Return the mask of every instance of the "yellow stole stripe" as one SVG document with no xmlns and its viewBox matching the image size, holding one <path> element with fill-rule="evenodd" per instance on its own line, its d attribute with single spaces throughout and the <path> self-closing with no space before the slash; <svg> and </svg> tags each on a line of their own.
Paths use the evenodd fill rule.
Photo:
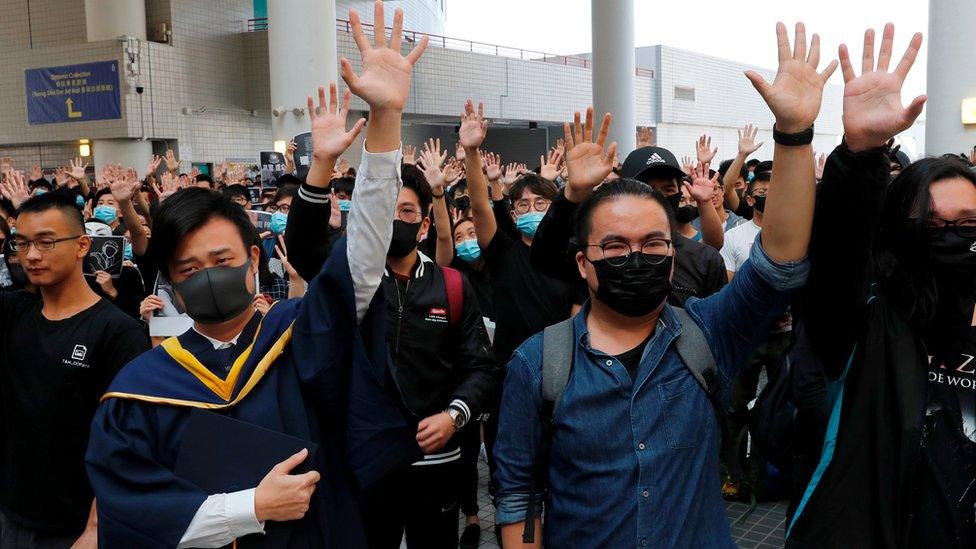
<svg viewBox="0 0 976 549">
<path fill-rule="evenodd" d="M 154 403 L 214 410 L 230 408 L 238 403 L 250 393 L 284 351 L 292 338 L 293 328 L 292 323 L 262 358 L 237 396 L 231 400 L 234 384 L 246 359 L 253 347 L 253 343 L 235 363 L 226 381 L 221 380 L 214 375 L 194 357 L 177 343 L 176 354 L 167 349 L 167 353 L 227 403 L 221 404 L 119 392 L 109 392 L 102 396 L 101 401 L 113 398 L 120 398 Z"/>
</svg>

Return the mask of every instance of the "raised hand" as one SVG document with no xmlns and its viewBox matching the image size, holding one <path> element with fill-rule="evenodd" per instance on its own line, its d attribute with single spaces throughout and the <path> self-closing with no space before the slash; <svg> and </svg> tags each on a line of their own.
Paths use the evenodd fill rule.
<svg viewBox="0 0 976 549">
<path fill-rule="evenodd" d="M 504 185 L 509 186 L 513 184 L 518 178 L 520 174 L 519 171 L 519 165 L 516 163 L 509 163 L 506 167 L 503 176 L 501 180 Z"/>
<path fill-rule="evenodd" d="M 816 161 L 815 170 L 815 176 L 818 181 L 822 180 L 827 156 L 822 152 L 818 157 Z"/>
<path fill-rule="evenodd" d="M 468 99 L 465 104 L 465 111 L 461 116 L 461 123 L 458 135 L 459 137 L 459 146 L 468 151 L 476 151 L 484 141 L 487 132 L 488 126 L 487 122 L 484 117 L 484 110 L 483 103 L 479 102 L 477 112 L 475 112 L 472 99 Z M 469 152 L 464 152 L 459 159 L 463 160 Z M 477 154 L 476 152 L 470 154 Z"/>
<path fill-rule="evenodd" d="M 334 230 L 339 230 L 342 226 L 342 213 L 339 200 L 335 195 L 334 190 L 330 192 L 330 210 L 329 227 Z"/>
<path fill-rule="evenodd" d="M 874 56 L 874 30 L 869 28 L 865 34 L 861 76 L 856 76 L 851 63 L 847 46 L 843 43 L 839 48 L 839 54 L 845 86 L 843 105 L 843 120 L 846 142 L 851 151 L 859 152 L 882 146 L 891 138 L 912 126 L 922 111 L 926 100 L 926 95 L 917 96 L 906 109 L 901 104 L 901 88 L 919 52 L 923 38 L 921 33 L 915 34 L 901 60 L 893 72 L 888 72 L 892 54 L 894 34 L 894 26 L 889 23 L 885 27 L 876 67 Z"/>
<path fill-rule="evenodd" d="M 416 153 L 416 147 L 411 145 L 403 145 L 403 162 L 406 164 L 415 165 L 417 160 Z"/>
<path fill-rule="evenodd" d="M 637 149 L 651 146 L 655 146 L 655 141 L 653 131 L 648 127 L 638 127 L 636 135 L 636 145 Z"/>
<path fill-rule="evenodd" d="M 134 194 L 140 186 L 134 169 L 129 168 L 123 177 L 116 176 L 114 179 L 110 179 L 110 187 L 111 193 L 116 200 L 120 203 L 131 201 Z"/>
<path fill-rule="evenodd" d="M 0 183 L 0 195 L 11 201 L 15 209 L 19 208 L 30 196 L 28 185 L 23 172 L 15 170 L 9 170 L 3 179 Z"/>
<path fill-rule="evenodd" d="M 286 150 L 284 155 L 285 165 L 285 173 L 290 174 L 295 171 L 294 157 L 294 153 L 297 149 L 297 144 L 294 140 L 290 140 L 286 146 Z"/>
<path fill-rule="evenodd" d="M 837 62 L 833 61 L 821 72 L 816 72 L 820 59 L 820 39 L 818 34 L 814 34 L 808 48 L 804 23 L 796 23 L 795 47 L 791 50 L 785 25 L 778 22 L 776 27 L 779 58 L 778 72 L 772 84 L 767 83 L 761 75 L 751 70 L 744 73 L 760 94 L 774 115 L 776 122 L 776 130 L 787 133 L 798 133 L 806 130 L 813 125 L 821 109 L 824 85 L 837 66 Z"/>
<path fill-rule="evenodd" d="M 455 155 L 455 159 L 459 162 L 463 162 L 465 158 L 465 152 L 463 147 L 459 141 L 456 146 Z"/>
<path fill-rule="evenodd" d="M 703 134 L 696 143 L 696 147 L 697 159 L 699 163 L 710 163 L 717 153 L 718 149 L 711 149 L 711 137 Z"/>
<path fill-rule="evenodd" d="M 180 162 L 176 158 L 174 153 L 171 149 L 167 149 L 164 159 L 167 167 L 167 170 L 172 173 L 178 173 L 180 166 Z"/>
<path fill-rule="evenodd" d="M 159 155 L 153 155 L 148 164 L 146 170 L 146 177 L 150 174 L 154 174 L 157 170 L 163 160 Z"/>
<path fill-rule="evenodd" d="M 349 131 L 345 130 L 350 101 L 350 93 L 348 89 L 344 92 L 342 106 L 338 105 L 336 83 L 331 83 L 329 89 L 329 102 L 326 104 L 324 87 L 318 87 L 318 94 L 319 106 L 317 111 L 311 96 L 307 97 L 308 110 L 311 121 L 311 135 L 314 160 L 327 163 L 334 163 L 348 148 L 359 134 L 367 121 L 360 117 Z"/>
<path fill-rule="evenodd" d="M 756 138 L 759 128 L 751 124 L 747 124 L 742 130 L 738 130 L 738 153 L 746 157 L 760 148 L 764 143 L 762 142 L 756 143 Z"/>
<path fill-rule="evenodd" d="M 710 180 L 709 175 L 709 162 L 699 162 L 692 170 L 691 176 L 692 178 L 692 183 L 684 182 L 685 189 L 687 188 L 693 199 L 700 204 L 711 202 L 715 186 L 719 184 L 718 180 L 719 176 L 718 171 Z"/>
<path fill-rule="evenodd" d="M 89 165 L 88 163 L 83 163 L 82 158 L 78 157 L 71 161 L 68 170 L 66 170 L 68 176 L 77 181 L 86 178 L 86 170 Z"/>
<path fill-rule="evenodd" d="M 441 189 L 445 187 L 446 181 L 445 174 L 441 167 L 446 159 L 447 155 L 446 151 L 442 152 L 439 139 L 429 139 L 424 145 L 424 149 L 421 154 L 420 164 L 423 168 L 424 174 L 432 190 Z"/>
<path fill-rule="evenodd" d="M 5 174 L 13 169 L 13 161 L 11 157 L 3 157 L 0 161 L 0 174 Z"/>
<path fill-rule="evenodd" d="M 188 175 L 189 178 L 195 180 L 198 175 L 200 175 L 200 173 L 199 169 L 195 166 L 194 166 Z"/>
<path fill-rule="evenodd" d="M 29 174 L 29 179 L 33 181 L 38 180 L 43 178 L 43 172 L 40 166 L 36 164 L 31 166 Z"/>
<path fill-rule="evenodd" d="M 690 175 L 693 173 L 695 164 L 691 157 L 687 156 L 682 156 L 682 169 L 686 175 Z"/>
<path fill-rule="evenodd" d="M 288 256 L 287 247 L 285 243 L 285 239 L 283 234 L 278 234 L 278 242 L 275 246 L 275 250 L 279 259 L 281 262 L 289 279 L 292 280 L 300 278 L 297 272 L 288 261 Z"/>
<path fill-rule="evenodd" d="M 352 92 L 369 104 L 372 110 L 384 110 L 402 112 L 405 107 L 409 91 L 413 67 L 423 55 L 429 40 L 426 35 L 405 57 L 400 53 L 403 22 L 403 10 L 398 8 L 395 11 L 392 35 L 388 46 L 385 30 L 383 1 L 377 0 L 375 4 L 374 19 L 374 45 L 370 46 L 362 27 L 360 17 L 357 11 L 351 9 L 349 16 L 354 38 L 361 54 L 363 67 L 362 75 L 356 75 L 350 61 L 344 57 L 340 60 L 342 77 Z"/>
<path fill-rule="evenodd" d="M 585 124 L 581 124 L 581 114 L 577 111 L 574 116 L 574 124 L 564 123 L 564 138 L 566 142 L 566 165 L 568 173 L 568 179 L 565 193 L 568 200 L 578 203 L 587 197 L 595 187 L 602 183 L 613 169 L 613 164 L 617 149 L 617 143 L 613 142 L 605 149 L 606 142 L 612 119 L 611 113 L 605 113 L 598 134 L 594 125 L 594 112 L 592 106 L 586 109 Z"/>
<path fill-rule="evenodd" d="M 498 154 L 488 153 L 485 156 L 485 160 L 486 174 L 489 181 L 492 182 L 500 180 L 502 176 L 501 158 Z"/>
<path fill-rule="evenodd" d="M 559 176 L 559 165 L 562 160 L 563 154 L 561 150 L 554 148 L 550 150 L 548 157 L 542 155 L 540 158 L 541 169 L 540 170 L 540 176 L 553 182 Z"/>
<path fill-rule="evenodd" d="M 176 176 L 167 171 L 161 175 L 161 192 L 157 193 L 160 202 L 161 202 L 179 190 L 179 182 Z"/>
<path fill-rule="evenodd" d="M 54 173 L 55 181 L 58 187 L 62 187 L 69 186 L 69 182 L 76 181 L 70 177 L 69 174 L 64 167 L 57 167 Z M 75 186 L 78 184 L 75 182 Z"/>
</svg>

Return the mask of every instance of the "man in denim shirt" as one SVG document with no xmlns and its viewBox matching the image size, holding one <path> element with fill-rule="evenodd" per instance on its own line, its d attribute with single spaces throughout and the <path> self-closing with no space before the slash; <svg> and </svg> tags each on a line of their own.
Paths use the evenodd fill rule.
<svg viewBox="0 0 976 549">
<path fill-rule="evenodd" d="M 509 365 L 505 382 L 495 454 L 498 464 L 496 505 L 505 547 L 539 546 L 543 538 L 547 547 L 734 547 L 720 492 L 717 425 L 712 404 L 673 345 L 683 329 L 672 307 L 666 304 L 674 256 L 671 237 L 674 225 L 661 195 L 640 183 L 629 179 L 600 185 L 612 168 L 615 144 L 603 150 L 611 118 L 608 113 L 594 141 L 591 109 L 582 129 L 578 112 L 574 132 L 565 124 L 569 198 L 580 204 L 575 225 L 578 269 L 590 290 L 590 301 L 576 317 L 574 363 L 568 383 L 554 411 L 545 493 L 533 494 L 545 502 L 545 529 L 532 546 L 523 544 L 522 533 L 531 491 L 533 467 L 544 431 L 541 414 L 542 335 L 533 336 L 518 349 Z M 837 62 L 818 74 L 819 38 L 813 38 L 808 59 L 805 29 L 798 23 L 796 46 L 791 50 L 784 25 L 778 24 L 779 70 L 773 85 L 752 71 L 746 73 L 777 119 L 772 183 L 768 194 L 764 230 L 754 245 L 752 255 L 729 285 L 706 299 L 690 299 L 684 307 L 706 336 L 716 361 L 718 381 L 724 391 L 788 303 L 789 291 L 803 284 L 807 271 L 806 256 L 812 222 L 815 185 L 811 127 L 820 110 L 823 86 Z M 542 529 L 541 519 L 536 518 L 536 533 Z"/>
</svg>

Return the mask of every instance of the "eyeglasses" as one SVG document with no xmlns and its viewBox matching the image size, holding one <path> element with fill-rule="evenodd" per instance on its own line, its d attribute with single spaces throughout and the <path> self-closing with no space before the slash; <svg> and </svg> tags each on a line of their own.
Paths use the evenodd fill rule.
<svg viewBox="0 0 976 549">
<path fill-rule="evenodd" d="M 410 207 L 406 207 L 397 211 L 397 219 L 398 219 L 406 223 L 416 223 L 422 220 L 423 216 L 420 211 L 417 210 Z"/>
<path fill-rule="evenodd" d="M 976 216 L 972 216 L 951 221 L 935 217 L 930 217 L 927 221 L 927 228 L 936 236 L 943 236 L 947 231 L 951 231 L 958 236 L 968 236 L 961 234 L 960 229 L 969 229 L 976 228 Z"/>
<path fill-rule="evenodd" d="M 654 265 L 663 263 L 670 254 L 672 246 L 671 240 L 660 238 L 646 240 L 641 246 L 639 250 L 635 250 L 629 242 L 617 240 L 599 244 L 586 245 L 584 254 L 587 260 L 591 262 L 602 260 L 606 260 L 609 265 L 618 267 L 627 263 L 633 253 L 640 252 L 642 260 Z M 590 248 L 596 248 L 600 250 L 598 258 L 592 258 L 587 255 Z"/>
<path fill-rule="evenodd" d="M 517 214 L 522 214 L 527 213 L 531 208 L 538 212 L 546 212 L 551 204 L 550 200 L 542 198 L 537 198 L 530 202 L 528 199 L 522 199 L 515 202 L 514 209 Z"/>
<path fill-rule="evenodd" d="M 59 238 L 44 237 L 32 240 L 17 238 L 13 239 L 10 243 L 11 250 L 15 252 L 27 252 L 32 244 L 38 251 L 50 251 L 60 242 L 78 239 L 85 235 L 80 235 L 76 236 Z"/>
</svg>

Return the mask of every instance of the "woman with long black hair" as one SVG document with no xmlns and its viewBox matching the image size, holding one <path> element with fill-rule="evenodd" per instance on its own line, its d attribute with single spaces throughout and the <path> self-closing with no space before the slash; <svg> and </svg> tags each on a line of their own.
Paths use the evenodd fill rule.
<svg viewBox="0 0 976 549">
<path fill-rule="evenodd" d="M 844 45 L 840 53 L 845 82 L 844 114 L 845 140 L 828 159 L 819 193 L 810 250 L 811 271 L 800 314 L 814 362 L 821 364 L 826 381 L 827 411 L 822 450 L 806 472 L 810 480 L 799 494 L 786 536 L 788 547 L 976 547 L 976 362 L 976 174 L 959 161 L 933 157 L 913 163 L 891 181 L 886 141 L 912 125 L 926 99 L 919 96 L 906 110 L 900 102 L 900 88 L 922 42 L 917 34 L 897 69 L 889 74 L 894 27 L 887 26 L 875 71 L 873 30 L 866 33 L 863 75 L 856 78 Z M 798 431 L 798 438 L 815 435 Z"/>
</svg>

